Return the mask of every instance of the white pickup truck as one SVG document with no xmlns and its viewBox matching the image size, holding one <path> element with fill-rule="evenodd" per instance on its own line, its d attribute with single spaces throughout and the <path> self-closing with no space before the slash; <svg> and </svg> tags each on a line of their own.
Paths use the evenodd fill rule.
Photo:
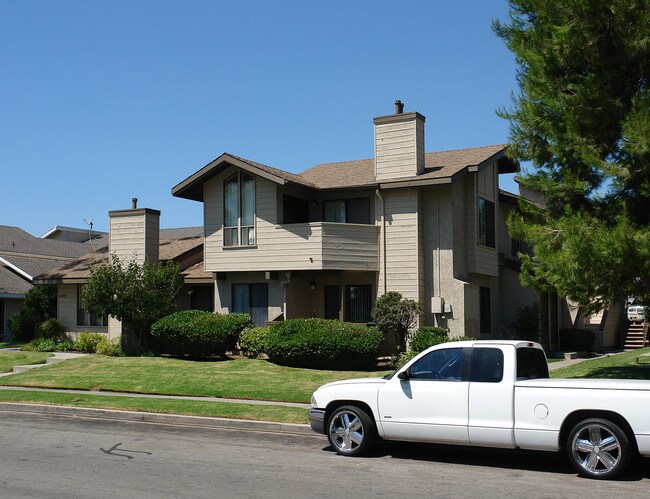
<svg viewBox="0 0 650 499">
<path fill-rule="evenodd" d="M 546 357 L 540 344 L 524 341 L 459 341 L 434 346 L 424 351 L 393 374 L 382 378 L 351 379 L 323 385 L 313 393 L 309 417 L 312 430 L 327 435 L 331 445 L 339 454 L 351 456 L 362 455 L 376 439 L 550 451 L 566 450 L 572 464 L 580 474 L 591 478 L 610 479 L 620 474 L 635 455 L 650 456 L 650 382 L 633 380 L 550 379 Z"/>
</svg>

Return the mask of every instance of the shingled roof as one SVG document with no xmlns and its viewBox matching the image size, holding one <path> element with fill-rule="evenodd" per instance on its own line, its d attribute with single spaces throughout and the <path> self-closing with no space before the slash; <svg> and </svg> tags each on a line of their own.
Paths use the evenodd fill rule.
<svg viewBox="0 0 650 499">
<path fill-rule="evenodd" d="M 56 268 L 43 273 L 35 277 L 34 282 L 38 284 L 83 283 L 90 278 L 92 269 L 102 264 L 109 262 L 109 247 L 105 247 L 89 253 L 77 259 L 68 262 Z M 199 251 L 199 247 L 203 245 L 202 228 L 198 227 L 179 229 L 161 229 L 161 239 L 159 245 L 159 259 L 163 261 L 179 259 L 193 251 Z M 164 238 L 172 235 L 181 235 L 185 236 L 178 238 Z M 195 272 L 196 279 L 205 277 Z"/>
<path fill-rule="evenodd" d="M 226 153 L 216 159 L 172 189 L 172 195 L 200 201 L 203 197 L 202 187 L 203 183 L 229 166 L 233 165 L 270 179 L 281 184 L 291 183 L 312 189 L 338 189 L 368 187 L 399 187 L 406 183 L 430 184 L 451 182 L 458 176 L 470 171 L 474 171 L 494 162 L 498 162 L 501 173 L 516 171 L 516 164 L 505 156 L 505 145 L 493 145 L 481 147 L 425 153 L 425 171 L 414 176 L 379 182 L 375 179 L 374 159 L 369 159 L 319 164 L 299 174 L 291 173 Z"/>
</svg>

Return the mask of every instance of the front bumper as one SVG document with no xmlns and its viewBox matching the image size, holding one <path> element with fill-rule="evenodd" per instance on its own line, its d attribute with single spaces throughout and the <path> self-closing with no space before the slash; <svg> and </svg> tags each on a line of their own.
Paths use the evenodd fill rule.
<svg viewBox="0 0 650 499">
<path fill-rule="evenodd" d="M 325 434 L 325 409 L 316 409 L 312 408 L 308 410 L 308 412 L 310 425 L 312 430 L 320 434 Z"/>
</svg>

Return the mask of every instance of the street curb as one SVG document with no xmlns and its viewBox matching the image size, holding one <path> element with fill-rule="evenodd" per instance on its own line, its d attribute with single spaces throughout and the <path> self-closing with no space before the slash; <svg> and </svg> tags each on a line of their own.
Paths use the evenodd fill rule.
<svg viewBox="0 0 650 499">
<path fill-rule="evenodd" d="M 223 418 L 142 412 L 52 405 L 44 404 L 27 404 L 0 402 L 0 411 L 7 412 L 33 413 L 51 415 L 72 416 L 88 418 L 176 425 L 267 432 L 301 435 L 315 435 L 309 425 L 299 424 L 244 420 Z"/>
</svg>

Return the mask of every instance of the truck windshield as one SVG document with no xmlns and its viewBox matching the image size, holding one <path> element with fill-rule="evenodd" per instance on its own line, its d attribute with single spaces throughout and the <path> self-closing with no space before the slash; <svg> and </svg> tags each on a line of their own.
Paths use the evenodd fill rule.
<svg viewBox="0 0 650 499">
<path fill-rule="evenodd" d="M 526 348 L 517 348 L 517 379 L 530 379 L 549 378 L 549 372 L 547 360 L 542 350 L 535 348 Z"/>
</svg>

